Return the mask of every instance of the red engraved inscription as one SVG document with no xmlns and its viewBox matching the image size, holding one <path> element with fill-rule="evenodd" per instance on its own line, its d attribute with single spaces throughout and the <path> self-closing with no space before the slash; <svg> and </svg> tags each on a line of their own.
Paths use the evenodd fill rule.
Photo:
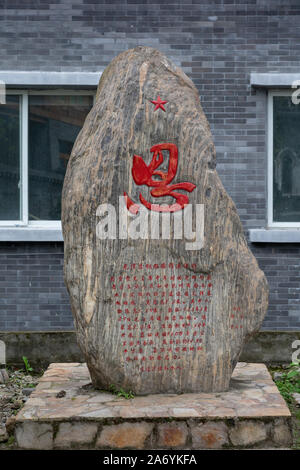
<svg viewBox="0 0 300 470">
<path fill-rule="evenodd" d="M 132 364 L 142 373 L 157 371 L 181 369 L 180 361 L 187 355 L 194 355 L 196 351 L 203 352 L 205 348 L 203 344 L 206 331 L 206 323 L 209 313 L 207 305 L 211 303 L 213 283 L 210 275 L 190 273 L 185 272 L 181 273 L 170 272 L 170 284 L 165 285 L 167 277 L 164 271 L 167 265 L 171 270 L 175 268 L 174 263 L 146 264 L 124 264 L 122 273 L 110 277 L 111 284 L 115 290 L 115 300 L 117 319 L 120 331 L 120 339 L 125 360 L 127 364 Z M 242 317 L 240 307 L 233 307 L 230 320 L 232 330 L 240 328 L 237 317 Z M 138 278 L 136 268 L 143 269 L 147 268 L 148 273 Z M 141 295 L 144 299 L 144 305 L 140 305 L 139 299 Z M 177 269 L 186 268 L 185 265 L 176 264 Z M 187 303 L 188 295 L 188 289 L 190 289 L 190 304 Z M 165 360 L 164 366 L 158 365 Z M 129 290 L 128 282 L 132 283 Z"/>
<path fill-rule="evenodd" d="M 176 175 L 178 164 L 178 150 L 176 145 L 172 143 L 165 143 L 152 146 L 150 150 L 153 154 L 151 163 L 147 166 L 141 156 L 134 155 L 133 160 L 132 175 L 136 184 L 140 186 L 144 185 L 153 188 L 150 193 L 152 197 L 159 197 L 170 196 L 174 198 L 176 202 L 171 205 L 166 205 L 152 204 L 148 201 L 140 194 L 139 198 L 141 203 L 148 209 L 158 212 L 175 212 L 183 209 L 189 203 L 189 199 L 187 195 L 179 193 L 175 190 L 182 190 L 191 192 L 196 188 L 195 184 L 188 182 L 170 184 Z M 134 203 L 125 192 L 124 194 L 128 210 L 136 214 L 139 210 L 139 205 Z M 158 170 L 157 169 L 164 161 L 162 150 L 167 150 L 169 153 L 169 164 L 167 172 Z M 159 180 L 153 180 L 154 175 L 162 179 Z"/>
</svg>

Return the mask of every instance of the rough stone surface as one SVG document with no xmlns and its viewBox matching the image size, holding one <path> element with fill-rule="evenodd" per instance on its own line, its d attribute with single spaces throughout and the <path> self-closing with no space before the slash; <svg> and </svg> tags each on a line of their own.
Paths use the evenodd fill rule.
<svg viewBox="0 0 300 470">
<path fill-rule="evenodd" d="M 297 406 L 300 406 L 300 393 L 295 392 L 295 393 L 292 394 L 292 395 L 294 399 L 297 404 Z"/>
<path fill-rule="evenodd" d="M 158 425 L 158 440 L 157 442 L 159 447 L 163 447 L 172 448 L 176 447 L 185 446 L 187 440 L 188 432 L 187 425 L 184 423 L 166 423 Z"/>
<path fill-rule="evenodd" d="M 15 436 L 19 447 L 23 449 L 44 450 L 49 450 L 53 448 L 53 434 L 52 425 L 47 423 L 31 422 L 27 422 L 25 423 L 21 423 L 16 426 Z"/>
<path fill-rule="evenodd" d="M 282 378 L 283 374 L 282 372 L 275 372 L 273 377 L 274 379 L 274 381 L 280 380 Z"/>
<path fill-rule="evenodd" d="M 13 435 L 14 433 L 16 420 L 16 416 L 12 415 L 14 416 L 11 416 L 7 419 L 5 424 L 6 430 L 8 434 L 9 435 Z"/>
<path fill-rule="evenodd" d="M 96 447 L 105 448 L 105 447 L 112 448 L 120 449 L 125 448 L 129 448 L 142 449 L 144 446 L 146 440 L 151 433 L 154 426 L 153 424 L 144 422 L 137 423 L 123 423 L 115 425 L 104 426 L 98 439 L 96 443 Z"/>
<path fill-rule="evenodd" d="M 59 429 L 57 434 L 55 438 L 54 445 L 58 447 L 67 447 L 73 444 L 87 444 L 92 443 L 96 436 L 97 430 L 97 424 L 93 423 L 63 423 L 59 425 Z"/>
<path fill-rule="evenodd" d="M 90 374 L 85 364 L 73 363 L 51 364 L 41 379 L 38 385 L 16 417 L 16 422 L 11 424 L 10 434 L 16 426 L 15 438 L 19 448 L 52 448 L 52 438 L 55 437 L 54 448 L 68 448 L 73 447 L 84 448 L 96 446 L 98 448 L 160 448 L 185 446 L 182 442 L 187 438 L 186 447 L 191 445 L 195 448 L 212 448 L 226 444 L 226 428 L 231 430 L 232 439 L 229 443 L 229 447 L 262 446 L 287 447 L 287 430 L 292 416 L 265 366 L 261 364 L 252 364 L 238 363 L 233 374 L 229 391 L 219 393 L 167 394 L 157 394 L 126 399 L 111 393 L 95 390 L 90 381 Z M 56 398 L 58 392 L 63 389 L 67 393 L 61 398 Z M 264 421 L 268 430 L 268 440 L 260 441 L 265 438 Z M 98 431 L 96 440 L 96 427 Z"/>
<path fill-rule="evenodd" d="M 291 431 L 288 425 L 280 419 L 275 421 L 273 429 L 273 441 L 276 445 L 281 446 L 288 447 L 291 445 L 292 441 L 292 436 Z"/>
<path fill-rule="evenodd" d="M 262 422 L 245 421 L 236 424 L 230 431 L 230 440 L 234 446 L 246 446 L 250 445 L 257 444 L 267 439 L 267 434 L 266 425 Z"/>
<path fill-rule="evenodd" d="M 5 425 L 9 435 L 13 435 L 15 416 L 19 409 L 22 408 L 28 397 L 23 394 L 23 390 L 26 389 L 33 391 L 35 385 L 38 381 L 38 377 L 26 373 L 23 368 L 18 370 L 14 370 L 11 368 L 7 370 L 8 374 L 8 379 L 5 384 L 0 384 L 0 427 Z"/>
<path fill-rule="evenodd" d="M 208 123 L 202 110 L 197 89 L 186 75 L 163 55 L 155 49 L 140 47 L 121 54 L 106 68 L 100 80 L 95 103 L 75 143 L 66 173 L 62 198 L 62 220 L 65 255 L 65 280 L 70 297 L 79 344 L 84 354 L 94 385 L 106 389 L 111 384 L 133 390 L 135 394 L 211 391 L 223 391 L 228 389 L 231 375 L 246 339 L 259 329 L 267 309 L 268 288 L 266 280 L 247 244 L 234 203 L 226 193 L 215 169 L 215 151 Z M 175 239 L 172 229 L 170 240 L 128 239 L 100 240 L 96 235 L 96 226 L 100 219 L 96 214 L 98 205 L 108 203 L 117 208 L 125 193 L 136 203 L 140 195 L 153 204 L 175 204 L 175 199 L 169 196 L 156 199 L 144 183 L 144 175 L 153 174 L 150 166 L 152 146 L 168 143 L 178 149 L 178 165 L 170 185 L 186 182 L 196 187 L 180 193 L 189 196 L 189 204 L 204 204 L 204 246 L 199 250 L 186 250 L 186 240 Z M 162 182 L 172 173 L 164 160 L 154 177 Z M 132 171 L 133 163 L 145 172 L 137 186 Z M 159 96 L 166 101 L 165 112 L 150 103 Z M 163 158 L 171 164 L 168 153 L 164 150 Z"/>
<path fill-rule="evenodd" d="M 0 443 L 3 442 L 7 441 L 8 437 L 8 434 L 6 429 L 5 426 L 0 425 Z"/>
<path fill-rule="evenodd" d="M 228 429 L 225 423 L 219 422 L 208 422 L 203 424 L 193 425 L 191 428 L 192 438 L 192 442 L 193 448 L 198 449 L 217 449 L 221 448 L 225 445 L 229 445 L 228 436 Z"/>
<path fill-rule="evenodd" d="M 23 388 L 22 390 L 22 394 L 25 396 L 30 396 L 33 390 L 33 388 Z"/>
<path fill-rule="evenodd" d="M 2 384 L 6 383 L 9 379 L 8 373 L 7 373 L 6 369 L 0 369 L 0 384 Z"/>
</svg>

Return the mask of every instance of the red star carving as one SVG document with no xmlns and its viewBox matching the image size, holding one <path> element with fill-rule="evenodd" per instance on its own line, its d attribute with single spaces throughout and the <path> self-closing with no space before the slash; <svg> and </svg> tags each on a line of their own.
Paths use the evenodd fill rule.
<svg viewBox="0 0 300 470">
<path fill-rule="evenodd" d="M 151 103 L 154 103 L 152 104 L 156 105 L 154 111 L 158 110 L 160 107 L 165 113 L 166 111 L 163 105 L 167 103 L 169 101 L 162 101 L 159 95 L 158 95 L 156 100 L 152 100 Z"/>
</svg>

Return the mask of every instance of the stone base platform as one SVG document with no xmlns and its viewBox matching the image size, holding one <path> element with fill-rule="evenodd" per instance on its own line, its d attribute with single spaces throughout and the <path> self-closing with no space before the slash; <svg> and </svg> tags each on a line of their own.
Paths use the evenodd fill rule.
<svg viewBox="0 0 300 470">
<path fill-rule="evenodd" d="M 141 396 L 130 399 L 123 398 L 107 392 L 95 391 L 91 386 L 89 373 L 85 364 L 75 363 L 52 363 L 41 379 L 36 389 L 16 418 L 15 438 L 18 446 L 23 449 L 67 449 L 71 448 L 92 449 L 177 449 L 264 448 L 289 447 L 291 443 L 290 413 L 265 365 L 261 364 L 238 363 L 232 377 L 229 391 L 221 393 L 170 394 Z"/>
</svg>

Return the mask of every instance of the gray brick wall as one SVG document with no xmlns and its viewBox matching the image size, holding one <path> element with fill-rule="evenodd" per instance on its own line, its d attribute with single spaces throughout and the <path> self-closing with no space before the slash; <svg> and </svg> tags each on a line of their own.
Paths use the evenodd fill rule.
<svg viewBox="0 0 300 470">
<path fill-rule="evenodd" d="M 29 330 L 33 331 L 50 330 L 68 330 L 73 328 L 73 321 L 70 309 L 68 296 L 63 282 L 63 243 L 0 243 L 0 331 L 20 331 Z"/>
<path fill-rule="evenodd" d="M 245 229 L 264 226 L 266 222 L 266 92 L 251 90 L 249 83 L 250 72 L 299 72 L 300 0 L 150 0 L 27 0 L 0 0 L 0 61 L 2 70 L 97 71 L 103 69 L 114 56 L 126 49 L 140 45 L 148 45 L 160 49 L 181 66 L 198 87 L 205 112 L 210 123 L 217 150 L 218 171 L 227 190 L 236 204 Z M 62 279 L 62 247 L 58 244 L 1 244 L 1 300 L 0 329 L 62 329 L 71 327 L 72 322 Z M 300 329 L 299 260 L 300 245 L 257 245 L 252 248 L 269 279 L 271 291 L 269 312 L 263 327 L 270 329 Z"/>
</svg>

